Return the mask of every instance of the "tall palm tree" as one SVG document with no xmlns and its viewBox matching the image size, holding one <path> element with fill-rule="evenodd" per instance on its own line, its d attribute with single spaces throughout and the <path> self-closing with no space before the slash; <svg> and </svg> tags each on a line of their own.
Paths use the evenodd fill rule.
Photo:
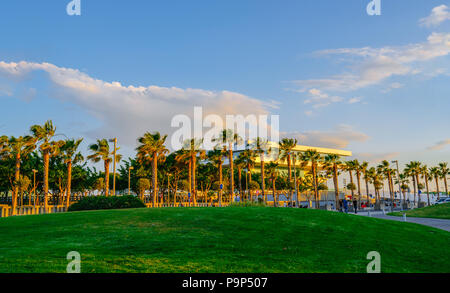
<svg viewBox="0 0 450 293">
<path fill-rule="evenodd" d="M 278 206 L 278 198 L 276 194 L 276 180 L 278 176 L 278 168 L 279 164 L 275 162 L 269 162 L 271 163 L 267 164 L 266 169 L 265 171 L 267 176 L 271 179 L 272 185 L 273 199 L 274 207 Z"/>
<path fill-rule="evenodd" d="M 420 182 L 419 181 L 419 177 L 421 165 L 421 163 L 417 161 L 411 161 L 410 163 L 406 165 L 406 169 L 405 170 L 408 175 L 412 177 L 414 186 L 414 205 L 416 201 L 416 192 L 418 195 L 419 189 L 418 191 Z M 419 200 L 420 202 L 420 197 Z"/>
<path fill-rule="evenodd" d="M 256 155 L 254 151 L 251 149 L 249 149 L 248 148 L 241 152 L 242 159 L 245 161 L 247 170 L 247 174 L 246 174 L 248 177 L 246 181 L 247 196 L 250 201 L 252 201 L 252 196 L 250 187 L 251 177 L 251 170 L 254 168 L 255 164 Z"/>
<path fill-rule="evenodd" d="M 219 145 L 228 150 L 229 155 L 230 177 L 230 194 L 231 200 L 233 199 L 234 195 L 234 167 L 233 162 L 234 164 L 233 153 L 233 147 L 234 145 L 238 145 L 242 143 L 242 138 L 236 133 L 233 130 L 229 129 L 225 129 L 220 133 L 219 137 L 214 140 L 215 141 L 219 143 Z"/>
<path fill-rule="evenodd" d="M 42 125 L 35 125 L 31 126 L 30 130 L 33 135 L 35 142 L 40 143 L 39 147 L 43 155 L 44 167 L 44 206 L 47 210 L 48 203 L 49 183 L 48 177 L 49 171 L 49 159 L 53 156 L 57 156 L 59 152 L 59 148 L 64 144 L 64 141 L 52 141 L 53 136 L 54 137 L 56 129 L 53 125 L 52 121 L 48 120 Z"/>
<path fill-rule="evenodd" d="M 280 154 L 280 158 L 283 162 L 287 160 L 288 166 L 289 194 L 289 200 L 292 204 L 293 203 L 292 190 L 292 184 L 291 159 L 292 151 L 296 146 L 298 142 L 297 139 L 287 138 L 283 138 L 279 143 L 280 148 L 281 152 Z"/>
<path fill-rule="evenodd" d="M 384 174 L 388 181 L 388 185 L 392 206 L 390 207 L 393 207 L 394 198 L 393 193 L 393 184 L 392 175 L 395 171 L 395 170 L 390 168 L 390 165 L 388 161 L 384 159 L 378 167 L 380 171 Z"/>
<path fill-rule="evenodd" d="M 334 185 L 335 193 L 335 204 L 336 210 L 340 210 L 339 201 L 339 184 L 338 180 L 339 172 L 340 167 L 341 169 L 342 163 L 340 160 L 340 156 L 335 154 L 329 154 L 324 157 L 324 167 L 332 176 Z"/>
<path fill-rule="evenodd" d="M 310 163 L 311 165 L 311 169 L 312 173 L 313 183 L 315 202 L 315 208 L 318 209 L 319 207 L 319 195 L 318 186 L 319 188 L 318 179 L 318 164 L 321 162 L 322 158 L 320 154 L 315 150 L 311 149 L 309 149 L 302 154 L 302 161 L 305 161 Z"/>
<path fill-rule="evenodd" d="M 19 137 L 17 138 L 12 136 L 7 141 L 4 136 L 2 139 L 2 155 L 7 156 L 15 160 L 15 169 L 13 186 L 12 203 L 12 215 L 16 215 L 17 200 L 19 193 L 19 182 L 21 177 L 20 173 L 21 163 L 22 159 L 32 152 L 36 147 L 34 138 L 30 136 Z"/>
<path fill-rule="evenodd" d="M 235 161 L 235 165 L 237 169 L 238 173 L 238 177 L 239 193 L 242 200 L 244 200 L 242 184 L 242 171 L 245 167 L 246 169 L 247 164 L 246 160 L 242 152 L 241 152 L 238 157 Z"/>
<path fill-rule="evenodd" d="M 369 163 L 365 161 L 363 161 L 360 165 L 360 167 L 359 168 L 363 176 L 364 182 L 365 180 L 366 192 L 366 196 L 368 202 L 369 200 L 369 186 L 368 184 L 369 178 L 366 174 L 369 166 Z"/>
<path fill-rule="evenodd" d="M 439 167 L 441 172 L 441 179 L 443 179 L 445 188 L 445 191 L 447 196 L 449 195 L 448 190 L 447 180 L 447 176 L 450 172 L 450 168 L 448 167 L 448 163 L 444 162 L 440 162 L 442 163 L 439 163 Z"/>
<path fill-rule="evenodd" d="M 70 204 L 71 191 L 72 169 L 72 165 L 82 161 L 84 159 L 81 153 L 77 151 L 79 146 L 83 140 L 82 138 L 75 140 L 71 139 L 65 141 L 65 144 L 61 147 L 61 151 L 63 159 L 67 166 L 67 177 L 66 200 L 66 208 L 68 208 Z"/>
<path fill-rule="evenodd" d="M 158 172 L 157 168 L 158 164 L 158 160 L 163 163 L 169 150 L 164 146 L 167 135 L 161 136 L 160 132 L 149 133 L 151 132 L 146 132 L 143 136 L 138 138 L 138 147 L 136 148 L 137 154 L 137 158 L 140 163 L 152 163 L 152 174 L 153 202 L 153 206 L 157 205 L 156 204 L 156 200 L 158 195 L 158 185 L 157 178 Z"/>
<path fill-rule="evenodd" d="M 259 155 L 260 159 L 261 169 L 261 186 L 262 196 L 265 202 L 266 199 L 265 190 L 265 170 L 264 172 L 265 163 L 264 161 L 265 155 L 271 153 L 271 148 L 268 141 L 259 137 L 257 137 L 255 141 L 253 143 L 252 148 L 255 154 Z"/>
<path fill-rule="evenodd" d="M 438 198 L 437 197 L 438 201 L 440 197 L 439 180 L 441 177 L 441 173 L 439 168 L 437 167 L 433 167 L 429 169 L 431 177 L 435 179 L 436 186 L 436 190 Z"/>
<path fill-rule="evenodd" d="M 223 171 L 222 167 L 224 162 L 224 157 L 226 156 L 226 152 L 223 149 L 217 148 L 213 150 L 208 152 L 207 156 L 210 161 L 217 166 L 218 172 L 219 182 L 219 186 L 222 186 L 223 182 Z M 222 204 L 222 189 L 219 189 L 219 206 L 223 205 Z"/>
<path fill-rule="evenodd" d="M 187 154 L 190 158 L 191 174 L 192 185 L 191 183 L 193 201 L 195 205 L 197 199 L 196 178 L 196 172 L 197 168 L 196 164 L 198 155 L 200 159 L 204 159 L 206 156 L 206 152 L 201 147 L 203 143 L 203 139 L 197 139 L 193 138 L 193 139 L 186 140 L 184 143 L 183 148 L 187 153 Z"/>
<path fill-rule="evenodd" d="M 105 196 L 109 196 L 109 178 L 110 168 L 109 168 L 111 161 L 112 163 L 114 158 L 113 156 L 113 152 L 111 152 L 109 144 L 107 139 L 99 139 L 96 143 L 89 145 L 89 150 L 93 153 L 86 158 L 92 162 L 97 163 L 103 161 L 104 165 L 105 175 L 104 184 Z M 116 155 L 116 162 L 120 161 L 122 155 Z"/>
<path fill-rule="evenodd" d="M 350 161 L 346 161 L 345 164 L 345 168 L 348 173 L 349 173 L 350 181 L 351 185 L 354 186 L 353 175 L 352 171 L 356 171 L 358 165 L 358 161 L 356 160 L 352 160 Z M 355 189 L 351 188 L 352 201 L 354 198 L 354 190 Z"/>
<path fill-rule="evenodd" d="M 429 186 L 429 184 L 430 174 L 427 166 L 426 165 L 422 165 L 421 168 L 421 173 L 423 180 L 424 178 L 426 188 L 427 196 L 428 207 L 429 206 L 430 206 Z"/>
</svg>

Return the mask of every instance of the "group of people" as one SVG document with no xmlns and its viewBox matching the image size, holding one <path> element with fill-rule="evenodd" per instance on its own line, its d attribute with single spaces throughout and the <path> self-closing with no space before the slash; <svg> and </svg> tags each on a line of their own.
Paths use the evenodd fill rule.
<svg viewBox="0 0 450 293">
<path fill-rule="evenodd" d="M 350 202 L 345 199 L 346 198 L 340 200 L 340 212 L 343 212 L 348 213 L 349 205 L 349 204 L 353 204 L 355 214 L 357 214 L 358 210 L 358 201 L 355 199 L 353 199 L 353 201 L 349 203 Z"/>
</svg>

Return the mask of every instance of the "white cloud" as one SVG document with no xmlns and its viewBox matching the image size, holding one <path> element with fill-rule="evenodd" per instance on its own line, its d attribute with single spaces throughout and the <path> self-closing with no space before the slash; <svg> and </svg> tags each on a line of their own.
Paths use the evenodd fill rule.
<svg viewBox="0 0 450 293">
<path fill-rule="evenodd" d="M 310 98 L 304 101 L 305 104 L 313 104 L 313 108 L 319 108 L 327 106 L 331 104 L 331 103 L 335 103 L 343 101 L 343 98 L 342 98 L 338 96 L 330 96 L 327 94 L 317 89 L 310 89 L 308 92 Z"/>
<path fill-rule="evenodd" d="M 433 151 L 437 150 L 441 150 L 448 145 L 450 145 L 450 139 L 446 139 L 446 140 L 441 141 L 432 146 L 431 146 L 426 149 Z"/>
<path fill-rule="evenodd" d="M 223 117 L 228 114 L 254 115 L 267 114 L 267 106 L 277 106 L 274 102 L 267 104 L 261 101 L 236 92 L 224 91 L 212 91 L 200 89 L 152 86 L 125 86 L 118 82 L 108 82 L 94 78 L 76 69 L 64 68 L 48 63 L 23 62 L 13 63 L 0 62 L 0 74 L 19 80 L 23 77 L 35 71 L 42 71 L 48 73 L 49 79 L 58 88 L 55 98 L 67 100 L 80 106 L 98 119 L 104 124 L 101 128 L 89 133 L 91 138 L 108 137 L 118 136 L 123 144 L 135 146 L 135 139 L 146 131 L 159 131 L 170 134 L 176 129 L 170 127 L 171 118 L 178 114 L 185 114 L 192 118 L 194 106 L 203 106 L 204 115 L 215 114 Z"/>
<path fill-rule="evenodd" d="M 322 91 L 335 91 L 346 92 L 353 91 L 370 86 L 378 84 L 393 76 L 401 76 L 417 74 L 421 72 L 417 67 L 418 63 L 429 61 L 439 57 L 450 55 L 450 33 L 432 33 L 425 42 L 395 47 L 371 48 L 372 47 L 354 48 L 348 48 L 319 51 L 318 55 L 343 55 L 351 57 L 349 61 L 352 65 L 350 71 L 324 79 L 297 80 L 293 82 L 303 88 L 303 90 L 314 89 Z"/>
<path fill-rule="evenodd" d="M 443 22 L 447 20 L 450 20 L 450 14 L 448 6 L 444 5 L 440 5 L 432 9 L 432 10 L 431 14 L 427 17 L 420 19 L 419 23 L 421 26 L 430 27 L 435 27 L 439 25 Z"/>
<path fill-rule="evenodd" d="M 369 136 L 361 132 L 354 130 L 351 126 L 347 125 L 340 125 L 329 131 L 316 131 L 294 132 L 287 132 L 281 133 L 281 136 L 286 137 L 293 137 L 298 139 L 299 144 L 303 145 L 321 147 L 325 147 L 343 149 L 348 147 L 351 142 L 364 142 L 368 140 Z"/>
<path fill-rule="evenodd" d="M 366 161 L 373 164 L 378 163 L 384 160 L 388 160 L 388 161 L 397 157 L 401 154 L 397 152 L 390 152 L 388 153 L 354 153 L 353 157 L 361 161 Z"/>
<path fill-rule="evenodd" d="M 355 98 L 350 98 L 348 101 L 349 104 L 353 104 L 361 102 L 362 98 L 360 97 L 353 97 Z"/>
</svg>

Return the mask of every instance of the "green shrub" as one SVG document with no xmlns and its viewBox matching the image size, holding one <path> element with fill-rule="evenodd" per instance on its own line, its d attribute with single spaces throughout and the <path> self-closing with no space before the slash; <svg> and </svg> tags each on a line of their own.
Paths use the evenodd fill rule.
<svg viewBox="0 0 450 293">
<path fill-rule="evenodd" d="M 130 195 L 124 196 L 112 196 L 108 197 L 102 196 L 97 196 L 85 197 L 79 201 L 73 204 L 69 207 L 68 211 L 98 210 L 107 209 L 118 209 L 137 208 L 141 208 L 146 207 L 144 203 L 139 199 L 135 197 Z"/>
</svg>

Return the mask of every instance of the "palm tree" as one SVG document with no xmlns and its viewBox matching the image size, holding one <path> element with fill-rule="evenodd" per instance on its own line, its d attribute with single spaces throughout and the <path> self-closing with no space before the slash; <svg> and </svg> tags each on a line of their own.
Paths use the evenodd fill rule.
<svg viewBox="0 0 450 293">
<path fill-rule="evenodd" d="M 416 198 L 416 192 L 418 192 L 419 183 L 419 177 L 421 165 L 421 163 L 417 161 L 411 161 L 410 163 L 406 165 L 406 170 L 405 170 L 408 175 L 412 177 L 413 181 L 414 193 L 414 199 L 413 203 L 415 204 Z M 420 199 L 419 197 L 419 201 L 420 203 Z M 416 188 L 417 186 L 417 190 Z"/>
<path fill-rule="evenodd" d="M 439 201 L 440 195 L 439 184 L 439 180 L 441 177 L 441 173 L 439 168 L 437 167 L 433 167 L 429 169 L 431 177 L 435 179 L 437 195 L 439 197 L 437 198 Z"/>
<path fill-rule="evenodd" d="M 272 187 L 273 197 L 274 207 L 278 206 L 278 198 L 276 194 L 276 180 L 278 176 L 278 166 L 280 165 L 275 162 L 270 162 L 266 167 L 266 175 L 270 178 L 272 183 Z"/>
<path fill-rule="evenodd" d="M 233 145 L 238 145 L 242 143 L 242 139 L 238 134 L 233 132 L 233 130 L 229 129 L 223 129 L 219 137 L 214 140 L 218 142 L 220 146 L 221 146 L 225 149 L 228 149 L 229 156 L 230 176 L 230 194 L 231 202 L 234 196 L 234 180 L 233 149 Z"/>
<path fill-rule="evenodd" d="M 315 150 L 311 149 L 309 149 L 302 154 L 302 161 L 309 162 L 311 163 L 311 168 L 313 180 L 313 184 L 315 201 L 315 208 L 318 209 L 319 207 L 319 197 L 318 186 L 319 188 L 318 179 L 318 164 L 322 159 L 321 155 Z"/>
<path fill-rule="evenodd" d="M 387 160 L 383 160 L 381 164 L 378 167 L 380 171 L 384 174 L 388 181 L 388 184 L 391 201 L 392 205 L 391 207 L 393 208 L 394 199 L 393 192 L 393 185 L 392 174 L 396 171 L 392 169 L 391 170 L 389 162 Z"/>
<path fill-rule="evenodd" d="M 352 173 L 354 171 L 356 171 L 358 165 L 358 161 L 356 160 L 352 160 L 350 161 L 346 161 L 345 164 L 345 168 L 348 172 L 349 173 L 350 181 L 351 186 L 354 186 L 354 183 Z M 352 201 L 354 198 L 354 189 L 353 188 L 351 189 Z"/>
<path fill-rule="evenodd" d="M 266 201 L 265 190 L 265 172 L 264 170 L 265 164 L 264 160 L 265 154 L 269 154 L 271 151 L 271 149 L 267 140 L 263 140 L 262 138 L 258 137 L 257 137 L 253 144 L 252 148 L 255 154 L 260 156 L 261 172 L 261 186 L 262 196 L 264 200 L 265 201 Z"/>
<path fill-rule="evenodd" d="M 429 186 L 429 184 L 430 174 L 427 166 L 426 165 L 422 165 L 421 170 L 421 174 L 423 179 L 424 177 L 426 189 L 427 195 L 428 206 L 430 206 Z"/>
<path fill-rule="evenodd" d="M 247 165 L 246 159 L 243 154 L 243 152 L 241 152 L 238 157 L 235 161 L 235 164 L 237 168 L 238 172 L 238 176 L 239 192 L 241 199 L 244 200 L 242 185 L 242 171 Z"/>
<path fill-rule="evenodd" d="M 219 186 L 222 186 L 223 182 L 222 173 L 223 173 L 222 168 L 222 166 L 224 162 L 224 158 L 226 155 L 226 151 L 223 150 L 223 149 L 217 148 L 213 150 L 208 152 L 207 156 L 210 161 L 217 166 L 219 175 Z M 219 189 L 219 206 L 222 206 L 222 189 Z"/>
<path fill-rule="evenodd" d="M 66 201 L 66 208 L 68 208 L 70 204 L 71 191 L 72 169 L 72 165 L 77 163 L 83 161 L 84 159 L 81 153 L 76 151 L 83 140 L 82 138 L 76 140 L 70 139 L 72 140 L 66 140 L 64 145 L 61 147 L 61 151 L 64 161 L 67 165 L 67 178 Z"/>
<path fill-rule="evenodd" d="M 5 137 L 2 137 L 2 155 L 7 156 L 15 160 L 15 170 L 13 186 L 14 187 L 12 197 L 12 215 L 16 215 L 17 200 L 19 193 L 19 182 L 21 177 L 20 172 L 22 158 L 25 157 L 32 152 L 35 148 L 35 142 L 33 137 L 29 136 L 21 137 L 23 136 L 17 138 L 12 136 L 7 141 Z"/>
<path fill-rule="evenodd" d="M 280 148 L 281 152 L 280 154 L 280 158 L 283 162 L 287 160 L 288 166 L 289 194 L 289 199 L 292 205 L 293 201 L 292 192 L 292 182 L 291 161 L 291 157 L 292 151 L 298 143 L 297 139 L 295 139 L 283 138 L 279 143 Z"/>
<path fill-rule="evenodd" d="M 193 201 L 195 205 L 197 199 L 196 178 L 196 172 L 197 168 L 196 166 L 197 158 L 198 155 L 200 159 L 204 159 L 206 157 L 206 153 L 205 150 L 201 149 L 202 143 L 203 145 L 203 140 L 201 139 L 197 139 L 193 138 L 193 139 L 186 140 L 184 143 L 183 148 L 187 153 L 187 154 L 190 158 L 191 174 L 192 185 L 191 185 Z"/>
<path fill-rule="evenodd" d="M 113 160 L 113 154 L 110 150 L 109 144 L 107 139 L 101 139 L 96 141 L 97 143 L 89 145 L 89 150 L 93 153 L 86 158 L 92 162 L 97 163 L 101 161 L 104 163 L 105 175 L 104 184 L 105 196 L 109 196 L 109 177 L 110 167 L 109 169 L 110 164 Z M 116 155 L 116 162 L 120 161 L 121 157 L 120 155 Z"/>
<path fill-rule="evenodd" d="M 401 189 L 401 191 L 403 198 L 403 205 L 407 204 L 406 203 L 406 197 L 407 191 L 409 187 L 408 185 L 409 183 L 408 176 L 409 178 L 408 174 L 402 173 L 400 173 L 398 178 L 395 179 L 395 184 L 399 184 Z"/>
<path fill-rule="evenodd" d="M 247 196 L 250 201 L 252 201 L 252 196 L 250 187 L 251 177 L 251 171 L 253 167 L 254 169 L 256 155 L 254 151 L 250 149 L 245 149 L 245 150 L 241 152 L 242 159 L 245 161 L 247 170 L 247 174 L 248 178 L 246 181 Z"/>
<path fill-rule="evenodd" d="M 158 194 L 157 171 L 158 161 L 164 162 L 166 153 L 168 153 L 168 149 L 164 145 L 167 135 L 162 136 L 159 132 L 152 133 L 146 132 L 143 136 L 138 138 L 138 147 L 136 148 L 138 161 L 143 164 L 151 162 L 152 164 L 152 173 L 153 203 L 155 207 Z"/>
<path fill-rule="evenodd" d="M 439 166 L 441 173 L 441 180 L 442 178 L 444 182 L 445 190 L 447 196 L 449 195 L 448 190 L 447 180 L 447 176 L 450 172 L 450 168 L 448 168 L 448 163 L 444 162 L 440 163 L 439 162 Z"/>
<path fill-rule="evenodd" d="M 369 186 L 368 184 L 369 178 L 366 173 L 368 169 L 369 163 L 365 161 L 364 161 L 360 164 L 359 168 L 363 176 L 364 182 L 365 180 L 366 192 L 366 196 L 368 203 L 369 201 Z"/>
<path fill-rule="evenodd" d="M 335 204 L 336 210 L 340 210 L 339 201 L 339 185 L 338 181 L 339 169 L 341 168 L 342 164 L 340 160 L 340 156 L 335 154 L 329 154 L 325 156 L 324 161 L 324 168 L 332 175 L 333 179 L 334 186 L 335 192 Z"/>
<path fill-rule="evenodd" d="M 50 157 L 58 155 L 59 149 L 64 143 L 64 141 L 52 141 L 52 139 L 55 134 L 56 129 L 53 125 L 52 121 L 48 120 L 42 125 L 35 125 L 31 126 L 30 130 L 34 136 L 35 142 L 40 142 L 40 149 L 43 155 L 44 167 L 44 206 L 47 210 L 48 202 L 49 182 L 48 178 L 49 170 L 49 161 Z"/>
</svg>

